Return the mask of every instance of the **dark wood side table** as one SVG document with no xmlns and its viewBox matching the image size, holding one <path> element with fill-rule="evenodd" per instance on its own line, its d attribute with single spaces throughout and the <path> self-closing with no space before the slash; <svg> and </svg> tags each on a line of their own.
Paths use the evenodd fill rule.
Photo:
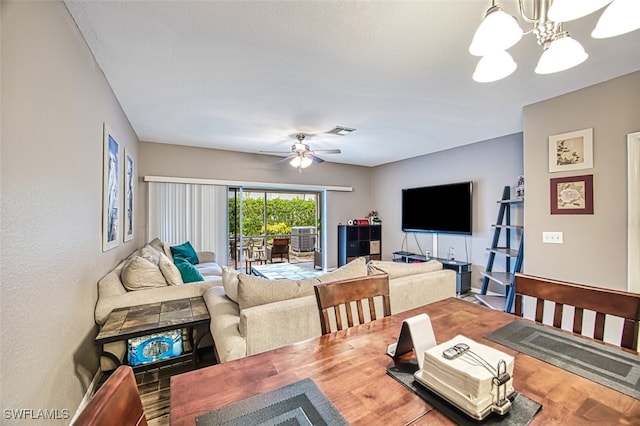
<svg viewBox="0 0 640 426">
<path fill-rule="evenodd" d="M 113 310 L 95 338 L 95 342 L 99 349 L 99 355 L 110 358 L 117 365 L 122 364 L 116 355 L 104 351 L 104 344 L 119 341 L 125 341 L 132 338 L 177 329 L 186 328 L 191 349 L 176 357 L 141 365 L 136 367 L 146 367 L 152 365 L 157 368 L 163 364 L 173 363 L 178 360 L 191 358 L 194 366 L 198 367 L 197 347 L 203 337 L 210 333 L 209 325 L 210 321 L 210 316 L 203 298 L 200 296 L 121 308 Z M 206 330 L 194 343 L 194 329 L 200 325 L 207 325 Z M 124 362 L 128 359 L 127 353 L 125 353 Z"/>
</svg>

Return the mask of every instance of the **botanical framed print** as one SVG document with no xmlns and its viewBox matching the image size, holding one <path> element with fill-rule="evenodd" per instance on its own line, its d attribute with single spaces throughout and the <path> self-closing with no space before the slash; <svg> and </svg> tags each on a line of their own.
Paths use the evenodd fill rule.
<svg viewBox="0 0 640 426">
<path fill-rule="evenodd" d="M 549 136 L 549 172 L 555 172 L 576 170 L 593 168 L 593 128 Z"/>
<path fill-rule="evenodd" d="M 119 213 L 120 187 L 119 183 L 120 173 L 120 146 L 113 133 L 105 122 L 103 128 L 103 189 L 103 213 L 102 239 L 103 251 L 107 251 L 119 245 Z"/>
<path fill-rule="evenodd" d="M 593 197 L 593 175 L 578 176 L 558 178 L 552 178 L 550 181 L 550 192 L 551 214 L 593 214 L 594 210 Z"/>
<path fill-rule="evenodd" d="M 123 238 L 124 242 L 130 241 L 133 237 L 134 231 L 134 222 L 135 218 L 134 211 L 135 172 L 135 165 L 134 160 L 130 152 L 125 147 L 124 152 L 124 213 Z"/>
</svg>

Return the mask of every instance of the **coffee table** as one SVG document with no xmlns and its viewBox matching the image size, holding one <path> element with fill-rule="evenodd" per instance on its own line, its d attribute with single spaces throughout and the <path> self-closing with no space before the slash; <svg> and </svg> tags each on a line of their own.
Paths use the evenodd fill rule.
<svg viewBox="0 0 640 426">
<path fill-rule="evenodd" d="M 191 349 L 179 356 L 133 367 L 138 368 L 150 366 L 157 367 L 162 365 L 176 362 L 177 360 L 190 358 L 197 369 L 198 365 L 197 347 L 203 337 L 210 332 L 209 326 L 210 318 L 209 313 L 202 296 L 194 297 L 127 307 L 113 310 L 95 338 L 100 354 L 114 361 L 117 366 L 121 364 L 119 358 L 114 354 L 104 351 L 104 345 L 111 342 L 122 341 L 136 337 L 177 329 L 186 328 Z M 207 325 L 206 330 L 194 343 L 194 333 L 195 327 L 200 325 Z M 125 352 L 124 360 L 125 364 L 128 358 Z"/>
<path fill-rule="evenodd" d="M 285 263 L 276 263 L 272 264 L 256 265 L 251 267 L 251 272 L 258 276 L 269 279 L 287 279 L 298 280 L 318 277 L 324 273 L 321 271 L 309 270 L 296 265 L 297 264 Z"/>
</svg>

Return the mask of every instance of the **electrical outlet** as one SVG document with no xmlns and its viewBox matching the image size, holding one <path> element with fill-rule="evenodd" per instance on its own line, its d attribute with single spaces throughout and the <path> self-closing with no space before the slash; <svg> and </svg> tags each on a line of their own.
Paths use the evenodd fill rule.
<svg viewBox="0 0 640 426">
<path fill-rule="evenodd" d="M 552 232 L 546 231 L 542 233 L 542 237 L 543 243 L 562 244 L 563 244 L 563 233 L 561 232 Z"/>
</svg>

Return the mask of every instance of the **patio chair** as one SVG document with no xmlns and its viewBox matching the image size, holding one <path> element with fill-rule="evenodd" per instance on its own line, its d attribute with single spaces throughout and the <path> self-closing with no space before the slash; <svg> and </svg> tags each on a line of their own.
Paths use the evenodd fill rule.
<svg viewBox="0 0 640 426">
<path fill-rule="evenodd" d="M 267 262 L 273 263 L 274 258 L 279 258 L 282 263 L 286 257 L 286 259 L 289 262 L 289 238 L 274 238 L 272 245 L 267 247 L 266 252 L 266 258 Z"/>
</svg>

